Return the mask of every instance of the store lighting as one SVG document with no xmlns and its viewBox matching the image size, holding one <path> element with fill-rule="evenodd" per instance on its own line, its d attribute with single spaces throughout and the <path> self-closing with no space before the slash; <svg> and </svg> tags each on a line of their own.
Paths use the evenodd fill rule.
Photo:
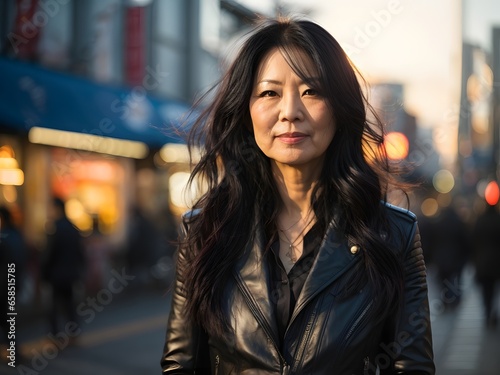
<svg viewBox="0 0 500 375">
<path fill-rule="evenodd" d="M 194 185 L 188 185 L 190 174 L 186 172 L 176 172 L 170 176 L 169 181 L 170 199 L 173 204 L 178 207 L 190 207 L 192 204 L 196 195 L 196 190 Z M 189 187 L 192 189 L 187 189 Z"/>
<path fill-rule="evenodd" d="M 190 158 L 189 151 L 187 145 L 181 144 L 165 144 L 159 152 L 161 158 L 164 162 L 169 163 L 190 163 Z M 191 156 L 193 163 L 197 163 L 200 159 L 200 150 L 197 148 L 193 148 Z"/>
<path fill-rule="evenodd" d="M 36 127 L 32 127 L 29 132 L 28 137 L 31 143 L 48 145 L 94 152 L 112 155 L 137 159 L 144 159 L 148 154 L 149 150 L 146 144 L 136 141 L 124 140 L 87 134 Z"/>
<path fill-rule="evenodd" d="M 2 146 L 0 149 L 0 184 L 10 186 L 8 185 L 19 186 L 24 183 L 24 173 L 19 167 L 18 163 L 14 156 L 14 152 L 10 146 Z"/>
<path fill-rule="evenodd" d="M 23 184 L 24 182 L 24 174 L 22 170 L 18 169 L 0 169 L 0 184 L 5 185 L 12 185 L 19 186 Z"/>
</svg>

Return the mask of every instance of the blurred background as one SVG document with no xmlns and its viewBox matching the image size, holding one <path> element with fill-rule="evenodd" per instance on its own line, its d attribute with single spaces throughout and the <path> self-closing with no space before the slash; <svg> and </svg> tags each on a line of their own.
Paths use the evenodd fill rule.
<svg viewBox="0 0 500 375">
<path fill-rule="evenodd" d="M 411 210 L 418 214 L 429 273 L 430 300 L 437 364 L 441 374 L 498 374 L 500 338 L 494 311 L 498 303 L 495 290 L 500 271 L 498 225 L 479 235 L 477 222 L 487 213 L 497 213 L 499 168 L 500 108 L 500 2 L 493 0 L 328 0 L 2 0 L 0 8 L 0 205 L 10 212 L 13 226 L 19 229 L 26 247 L 19 258 L 17 309 L 22 312 L 18 326 L 23 364 L 41 373 L 78 373 L 129 374 L 158 372 L 173 265 L 172 259 L 179 218 L 199 192 L 184 190 L 191 169 L 185 144 L 191 106 L 218 78 L 237 48 L 237 41 L 258 17 L 279 14 L 301 15 L 315 21 L 332 33 L 370 84 L 366 94 L 388 128 L 386 150 L 391 159 L 414 168 L 405 178 L 420 185 L 410 195 Z M 79 347 L 50 349 L 46 319 L 51 293 L 41 275 L 51 224 L 51 203 L 54 196 L 64 199 L 66 215 L 83 236 L 86 265 L 76 293 L 81 302 L 80 318 L 85 318 Z M 478 236 L 492 243 L 490 253 L 478 255 Z M 123 283 L 119 293 L 109 286 L 117 280 Z M 495 214 L 485 222 L 497 223 Z M 478 264 L 490 269 L 478 272 Z"/>
</svg>

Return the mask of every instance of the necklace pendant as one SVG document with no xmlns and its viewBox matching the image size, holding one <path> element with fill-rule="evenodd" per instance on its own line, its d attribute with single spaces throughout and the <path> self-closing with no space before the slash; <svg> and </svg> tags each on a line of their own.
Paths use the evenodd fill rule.
<svg viewBox="0 0 500 375">
<path fill-rule="evenodd" d="M 294 256 L 292 250 L 292 246 L 290 246 L 290 251 L 285 254 L 288 257 L 292 263 L 296 263 L 297 259 Z"/>
</svg>

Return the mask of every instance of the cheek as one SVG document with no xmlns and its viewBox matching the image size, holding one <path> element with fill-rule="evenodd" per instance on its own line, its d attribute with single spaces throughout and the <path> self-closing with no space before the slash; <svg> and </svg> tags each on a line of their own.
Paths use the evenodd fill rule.
<svg viewBox="0 0 500 375">
<path fill-rule="evenodd" d="M 325 108 L 324 107 L 323 116 L 326 124 L 325 129 L 327 135 L 329 139 L 329 143 L 332 141 L 337 131 L 337 128 L 335 118 L 332 111 L 329 107 Z"/>
<path fill-rule="evenodd" d="M 254 133 L 256 137 L 260 134 L 261 135 L 265 134 L 269 132 L 272 126 L 272 122 L 270 120 L 269 110 L 263 105 L 254 104 L 250 109 L 251 124 Z"/>
<path fill-rule="evenodd" d="M 335 136 L 336 132 L 336 128 L 334 123 L 332 120 L 325 130 L 325 138 L 328 138 L 328 143 L 332 143 L 331 142 Z"/>
<path fill-rule="evenodd" d="M 333 120 L 331 112 L 327 110 L 319 112 L 319 116 L 316 117 L 316 122 L 319 135 L 320 133 L 324 137 L 324 141 L 330 143 L 335 135 L 336 131 L 335 121 Z"/>
</svg>

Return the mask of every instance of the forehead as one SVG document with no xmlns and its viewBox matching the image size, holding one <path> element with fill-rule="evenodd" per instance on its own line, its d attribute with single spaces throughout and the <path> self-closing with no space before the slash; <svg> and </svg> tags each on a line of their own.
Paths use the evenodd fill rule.
<svg viewBox="0 0 500 375">
<path fill-rule="evenodd" d="M 313 63 L 312 59 L 302 50 L 297 48 L 284 50 L 276 47 L 266 53 L 260 61 L 256 74 L 256 78 L 261 78 L 263 74 L 270 73 L 281 73 L 288 68 L 292 69 L 296 75 L 307 77 L 312 77 L 317 75 L 317 70 Z"/>
</svg>

